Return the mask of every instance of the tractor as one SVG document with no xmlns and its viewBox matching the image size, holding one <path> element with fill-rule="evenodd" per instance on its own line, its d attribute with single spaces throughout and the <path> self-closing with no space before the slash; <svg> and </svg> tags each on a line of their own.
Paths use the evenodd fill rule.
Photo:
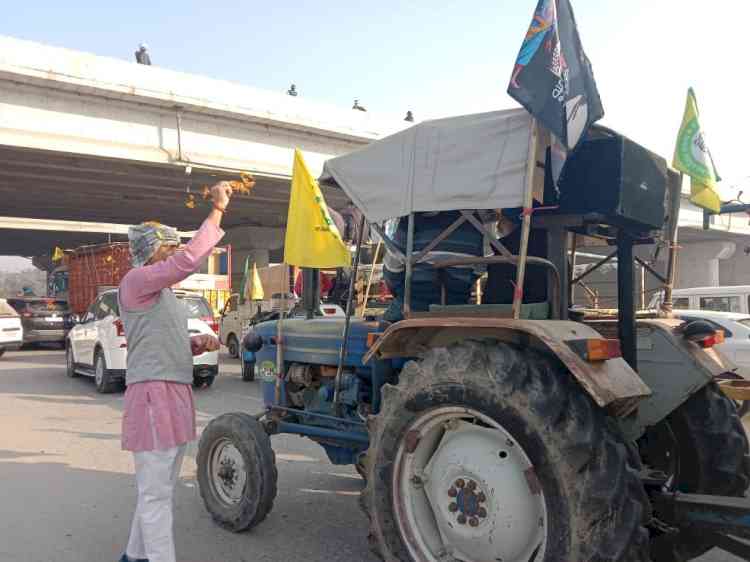
<svg viewBox="0 0 750 562">
<path fill-rule="evenodd" d="M 200 492 L 215 522 L 237 533 L 258 526 L 272 509 L 278 483 L 271 437 L 283 433 L 305 436 L 321 445 L 332 464 L 354 466 L 366 482 L 360 504 L 370 523 L 370 545 L 383 560 L 410 562 L 588 562 L 675 562 L 693 559 L 717 546 L 750 560 L 750 505 L 744 496 L 750 482 L 748 442 L 733 398 L 744 389 L 725 360 L 712 349 L 723 335 L 705 322 L 684 323 L 669 316 L 676 260 L 681 178 L 663 159 L 613 131 L 594 125 L 556 178 L 549 137 L 524 110 L 510 110 L 427 121 L 325 163 L 320 185 L 343 191 L 359 207 L 391 257 L 403 265 L 400 299 L 402 318 L 353 315 L 351 286 L 345 317 L 320 317 L 314 295 L 305 295 L 305 315 L 253 324 L 241 344 L 254 363 L 267 408 L 259 414 L 229 413 L 212 420 L 202 433 L 197 457 Z M 591 269 L 617 256 L 618 309 L 605 312 L 570 307 L 577 240 L 585 237 L 613 250 Z M 665 284 L 665 310 L 638 313 L 635 306 L 634 267 L 640 262 Z M 478 279 L 500 263 L 515 270 L 512 302 L 483 302 Z M 517 252 L 508 251 L 482 217 L 499 209 L 516 209 L 519 237 Z M 472 228 L 492 251 L 470 256 L 443 250 L 453 237 Z M 669 248 L 666 274 L 633 254 L 638 245 Z M 523 302 L 527 270 L 547 282 L 545 302 Z M 532 232 L 546 233 L 546 256 L 531 255 L 529 241 Z M 451 216 L 450 223 L 425 237 L 423 225 L 436 216 Z M 468 277 L 472 287 L 467 303 L 456 298 L 456 280 Z M 363 240 L 358 240 L 350 278 L 356 279 Z M 423 289 L 433 296 L 429 303 L 416 292 Z"/>
</svg>

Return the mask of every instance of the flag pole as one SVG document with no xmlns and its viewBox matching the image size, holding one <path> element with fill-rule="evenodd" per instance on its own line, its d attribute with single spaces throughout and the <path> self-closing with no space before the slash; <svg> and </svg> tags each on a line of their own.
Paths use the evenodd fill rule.
<svg viewBox="0 0 750 562">
<path fill-rule="evenodd" d="M 289 289 L 289 284 L 287 279 L 288 275 L 288 265 L 283 262 L 282 275 L 282 289 L 280 303 L 279 318 L 277 323 L 276 346 L 276 368 L 277 374 L 275 383 L 274 398 L 275 405 L 279 406 L 281 401 L 281 385 L 284 361 L 283 358 L 283 321 L 286 304 L 286 296 Z"/>
<path fill-rule="evenodd" d="M 367 284 L 362 307 L 361 311 L 361 315 L 364 316 L 365 311 L 367 307 L 367 301 L 368 301 L 371 288 L 372 280 L 374 275 L 375 267 L 377 263 L 378 256 L 382 245 L 382 238 L 377 243 L 375 252 L 372 260 L 370 273 Z"/>
<path fill-rule="evenodd" d="M 683 179 L 683 172 L 677 174 L 670 174 L 669 190 L 670 198 L 668 243 L 669 247 L 667 270 L 667 278 L 664 289 L 664 298 L 661 307 L 662 311 L 667 317 L 671 317 L 673 312 L 673 290 L 675 282 L 677 261 L 678 228 L 680 207 Z"/>
<path fill-rule="evenodd" d="M 538 136 L 536 119 L 532 118 L 530 127 L 529 150 L 526 169 L 526 177 L 523 202 L 522 226 L 516 275 L 516 279 L 513 302 L 513 319 L 520 319 L 523 298 L 523 290 L 527 257 L 528 253 L 528 246 L 531 223 L 531 214 L 533 206 L 533 193 Z"/>
</svg>

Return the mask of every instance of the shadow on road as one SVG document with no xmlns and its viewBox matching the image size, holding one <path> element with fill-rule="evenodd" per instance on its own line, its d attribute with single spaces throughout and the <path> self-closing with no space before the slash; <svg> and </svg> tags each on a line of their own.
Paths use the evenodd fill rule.
<svg viewBox="0 0 750 562">
<path fill-rule="evenodd" d="M 0 523 L 5 538 L 0 545 L 0 560 L 7 562 L 45 561 L 70 562 L 117 560 L 126 541 L 135 498 L 135 488 L 132 474 L 81 468 L 58 462 L 27 462 L 0 461 L 0 479 L 4 484 L 4 496 L 0 506 Z M 178 485 L 175 503 L 175 529 L 178 558 L 181 562 L 274 561 L 300 560 L 323 561 L 370 561 L 366 538 L 366 521 L 358 513 L 355 497 L 343 498 L 338 492 L 356 496 L 361 482 L 325 474 L 311 478 L 309 490 L 299 488 L 302 475 L 283 470 L 275 509 L 261 526 L 249 533 L 233 534 L 216 527 L 202 504 L 195 481 L 184 477 Z M 290 541 L 289 526 L 293 526 L 294 539 Z"/>
</svg>

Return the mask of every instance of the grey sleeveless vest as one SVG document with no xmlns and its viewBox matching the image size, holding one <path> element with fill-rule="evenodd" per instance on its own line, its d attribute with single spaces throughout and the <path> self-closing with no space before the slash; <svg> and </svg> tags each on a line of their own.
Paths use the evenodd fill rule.
<svg viewBox="0 0 750 562">
<path fill-rule="evenodd" d="M 189 337 L 187 312 L 170 289 L 166 288 L 161 290 L 158 300 L 151 308 L 141 311 L 127 311 L 120 302 L 120 316 L 124 325 L 128 349 L 127 362 L 126 384 L 130 385 L 135 383 L 156 380 L 163 380 L 189 384 L 193 383 L 193 363 Z"/>
</svg>

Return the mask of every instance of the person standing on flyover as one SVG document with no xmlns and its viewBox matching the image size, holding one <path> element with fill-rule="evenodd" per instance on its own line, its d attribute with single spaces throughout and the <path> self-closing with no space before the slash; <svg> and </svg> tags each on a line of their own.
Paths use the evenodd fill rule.
<svg viewBox="0 0 750 562">
<path fill-rule="evenodd" d="M 192 355 L 219 349 L 219 342 L 212 336 L 189 336 L 187 313 L 169 288 L 196 271 L 224 234 L 220 225 L 232 193 L 231 185 L 221 182 L 211 188 L 213 208 L 194 237 L 182 250 L 178 251 L 179 237 L 175 229 L 156 223 L 145 223 L 131 228 L 128 234 L 133 268 L 121 281 L 118 294 L 128 347 L 125 402 L 122 426 L 122 449 L 133 452 L 138 496 L 128 544 L 119 562 L 176 562 L 173 535 L 173 495 L 187 443 L 196 439 L 195 411 L 192 392 L 193 372 Z"/>
</svg>

